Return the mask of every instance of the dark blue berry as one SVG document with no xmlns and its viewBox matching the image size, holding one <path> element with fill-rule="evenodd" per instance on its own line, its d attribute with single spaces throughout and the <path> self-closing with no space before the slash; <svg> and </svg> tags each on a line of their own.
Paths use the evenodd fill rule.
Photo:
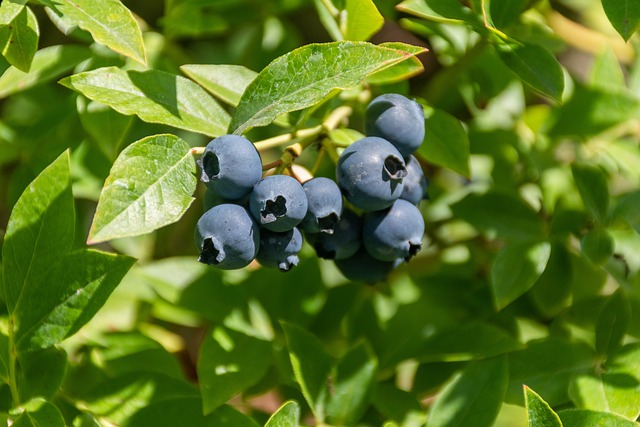
<svg viewBox="0 0 640 427">
<path fill-rule="evenodd" d="M 425 224 L 421 213 L 417 207 L 408 201 L 399 199 L 389 208 L 381 211 L 369 212 L 363 217 L 363 243 L 365 248 L 374 258 L 385 261 L 393 261 L 399 258 L 407 261 L 419 252 L 422 246 L 422 237 L 424 233 Z"/>
<path fill-rule="evenodd" d="M 425 134 L 425 120 L 422 106 L 416 102 L 398 94 L 384 94 L 374 99 L 368 106 L 365 113 L 365 135 L 370 136 L 376 136 L 386 139 L 396 147 L 403 157 L 407 157 L 411 154 L 422 144 Z"/>
<path fill-rule="evenodd" d="M 259 248 L 260 231 L 257 224 L 246 209 L 234 204 L 220 204 L 205 212 L 196 223 L 195 239 L 199 252 L 198 261 L 223 269 L 238 269 L 247 266 L 255 257 Z"/>
<path fill-rule="evenodd" d="M 324 177 L 317 177 L 303 183 L 303 188 L 306 194 L 308 203 L 308 210 L 306 216 L 300 224 L 300 228 L 305 231 L 315 233 L 320 232 L 332 234 L 342 212 L 343 203 L 342 194 L 335 181 Z"/>
<path fill-rule="evenodd" d="M 417 205 L 424 199 L 428 198 L 427 190 L 428 188 L 428 181 L 424 174 L 421 166 L 418 160 L 412 155 L 410 155 L 406 164 L 407 170 L 407 174 L 403 181 L 404 188 L 400 198 L 408 201 L 416 205 Z"/>
<path fill-rule="evenodd" d="M 335 264 L 344 276 L 350 280 L 355 281 L 360 281 L 371 284 L 385 280 L 389 274 L 399 263 L 398 261 L 382 261 L 372 257 L 363 247 L 352 256 L 344 259 L 335 260 Z"/>
<path fill-rule="evenodd" d="M 324 233 L 306 233 L 307 239 L 314 248 L 318 256 L 325 259 L 343 259 L 352 256 L 361 247 L 362 220 L 357 214 L 348 209 L 344 209 L 341 217 L 335 228 L 334 233 L 330 234 Z"/>
<path fill-rule="evenodd" d="M 226 135 L 213 139 L 206 147 L 204 153 L 198 164 L 202 170 L 201 181 L 215 194 L 224 199 L 234 200 L 239 199 L 248 194 L 252 189 L 255 183 L 261 179 L 262 173 L 262 167 L 260 155 L 254 145 L 244 137 L 236 135 Z"/>
<path fill-rule="evenodd" d="M 399 198 L 403 190 L 403 180 L 407 173 L 406 167 L 402 156 L 394 146 L 384 139 L 376 137 L 366 137 L 353 143 L 344 150 L 339 158 L 336 170 L 337 182 L 347 200 L 357 207 L 364 210 L 379 210 L 388 207 Z"/>
<path fill-rule="evenodd" d="M 306 195 L 300 183 L 292 177 L 284 175 L 274 175 L 266 177 L 255 184 L 250 196 L 250 210 L 257 222 L 263 227 L 271 231 L 281 232 L 290 230 L 299 224 L 306 215 L 308 206 Z"/>
<path fill-rule="evenodd" d="M 298 254 L 302 247 L 303 241 L 302 233 L 295 226 L 293 229 L 285 232 L 274 232 L 264 229 L 260 233 L 260 248 L 256 257 L 257 261 L 262 265 L 266 267 L 276 267 L 283 271 L 289 271 L 293 266 L 297 266 L 299 262 Z"/>
</svg>

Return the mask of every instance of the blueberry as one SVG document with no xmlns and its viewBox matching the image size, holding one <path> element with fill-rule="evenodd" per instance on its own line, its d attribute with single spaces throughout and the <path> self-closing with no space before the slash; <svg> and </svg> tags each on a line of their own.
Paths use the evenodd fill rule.
<svg viewBox="0 0 640 427">
<path fill-rule="evenodd" d="M 285 232 L 274 232 L 264 229 L 260 233 L 260 247 L 256 258 L 259 263 L 266 267 L 277 267 L 282 271 L 289 271 L 293 266 L 297 266 L 299 262 L 298 254 L 302 247 L 303 241 L 302 233 L 295 226 L 293 229 Z"/>
<path fill-rule="evenodd" d="M 236 135 L 226 135 L 213 139 L 206 147 L 204 153 L 198 164 L 202 170 L 201 181 L 215 194 L 224 199 L 234 200 L 239 199 L 248 194 L 252 189 L 255 183 L 261 179 L 262 173 L 262 167 L 260 155 L 254 145 L 244 137 Z"/>
<path fill-rule="evenodd" d="M 333 234 L 321 233 L 306 233 L 307 239 L 314 248 L 318 256 L 325 259 L 342 259 L 350 257 L 357 252 L 361 245 L 362 220 L 356 213 L 348 209 L 344 209 L 340 219 L 336 226 Z"/>
<path fill-rule="evenodd" d="M 306 194 L 300 183 L 292 177 L 284 175 L 274 175 L 266 177 L 255 184 L 250 196 L 250 210 L 257 222 L 263 227 L 271 231 L 281 232 L 290 230 L 299 224 L 306 215 L 308 206 Z"/>
<path fill-rule="evenodd" d="M 406 164 L 407 170 L 407 174 L 403 181 L 404 188 L 400 198 L 409 201 L 415 205 L 419 204 L 421 200 L 428 198 L 427 190 L 428 188 L 428 181 L 424 174 L 421 166 L 418 160 L 412 155 L 410 155 Z"/>
<path fill-rule="evenodd" d="M 385 210 L 366 213 L 363 219 L 363 243 L 365 248 L 374 258 L 385 261 L 393 261 L 399 258 L 407 261 L 419 252 L 422 246 L 422 237 L 424 233 L 425 224 L 421 213 L 417 207 L 408 201 L 399 199 L 391 207 Z"/>
<path fill-rule="evenodd" d="M 336 172 L 337 182 L 347 200 L 357 207 L 364 210 L 379 210 L 390 206 L 403 193 L 403 180 L 407 173 L 406 167 L 402 156 L 394 146 L 384 139 L 376 137 L 366 137 L 355 142 L 346 148 L 339 157 Z"/>
<path fill-rule="evenodd" d="M 344 259 L 334 260 L 335 264 L 345 277 L 353 281 L 360 281 L 371 284 L 385 280 L 389 274 L 400 262 L 396 261 L 382 261 L 372 257 L 363 247 L 352 256 Z"/>
<path fill-rule="evenodd" d="M 336 225 L 339 221 L 342 210 L 343 204 L 342 194 L 339 187 L 333 180 L 323 177 L 317 177 L 303 183 L 303 188 L 306 194 L 308 203 L 308 210 L 306 215 L 300 224 L 300 228 L 307 232 L 320 232 L 332 234 Z"/>
<path fill-rule="evenodd" d="M 196 225 L 195 238 L 196 244 L 200 253 L 198 261 L 226 270 L 243 268 L 251 262 L 257 254 L 259 247 L 260 232 L 257 224 L 246 209 L 236 204 L 220 204 L 207 211 L 201 216 Z"/>
<path fill-rule="evenodd" d="M 384 94 L 374 99 L 368 106 L 365 113 L 365 134 L 369 136 L 376 136 L 386 139 L 394 145 L 405 158 L 411 154 L 422 144 L 425 134 L 425 122 L 423 108 L 420 104 L 399 94 Z"/>
</svg>

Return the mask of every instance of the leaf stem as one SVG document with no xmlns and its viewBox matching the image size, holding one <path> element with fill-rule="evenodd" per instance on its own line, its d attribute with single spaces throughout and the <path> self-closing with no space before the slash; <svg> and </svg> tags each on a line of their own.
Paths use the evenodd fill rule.
<svg viewBox="0 0 640 427">
<path fill-rule="evenodd" d="M 14 323 L 13 316 L 9 316 L 8 345 L 8 349 L 9 365 L 8 369 L 9 379 L 9 385 L 12 398 L 15 407 L 18 407 L 20 404 L 20 399 L 17 384 L 17 377 L 16 370 L 17 356 L 15 350 L 15 340 Z"/>
<path fill-rule="evenodd" d="M 335 6 L 331 0 L 321 0 L 322 3 L 325 7 L 332 17 L 336 18 L 340 12 Z"/>
<path fill-rule="evenodd" d="M 259 151 L 261 151 L 281 146 L 296 139 L 305 139 L 314 137 L 321 134 L 324 129 L 324 125 L 316 125 L 318 126 L 303 129 L 289 133 L 284 134 L 256 142 L 254 144 Z"/>
</svg>

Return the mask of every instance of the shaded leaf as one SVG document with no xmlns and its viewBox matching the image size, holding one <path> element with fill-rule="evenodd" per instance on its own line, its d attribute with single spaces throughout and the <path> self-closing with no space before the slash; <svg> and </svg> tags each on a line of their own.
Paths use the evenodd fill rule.
<svg viewBox="0 0 640 427">
<path fill-rule="evenodd" d="M 213 136 L 225 135 L 229 117 L 225 110 L 207 93 L 199 86 L 188 79 L 158 70 L 136 71 L 125 71 L 116 67 L 106 67 L 73 75 L 60 81 L 62 85 L 81 93 L 89 99 L 108 105 L 124 115 L 134 114 L 144 121 L 169 125 L 178 128 Z"/>
<path fill-rule="evenodd" d="M 190 64 L 180 66 L 180 70 L 197 83 L 213 95 L 230 105 L 237 106 L 245 90 L 258 73 L 241 65 L 211 64 L 202 65 L 198 64 Z"/>
<path fill-rule="evenodd" d="M 77 101 L 77 105 L 80 121 L 84 129 L 109 160 L 113 161 L 116 157 L 119 145 L 124 138 L 133 120 L 133 116 L 126 116 L 103 104 L 94 101 L 90 101 L 79 95 Z"/>
<path fill-rule="evenodd" d="M 146 60 L 142 33 L 131 11 L 118 0 L 104 0 L 100 1 L 88 0 L 42 0 L 47 6 L 64 20 L 74 24 L 90 33 L 95 41 L 109 47 L 113 50 L 144 64 Z"/>
<path fill-rule="evenodd" d="M 607 230 L 599 227 L 596 227 L 584 235 L 581 240 L 580 243 L 582 253 L 592 262 L 599 265 L 605 263 L 614 254 L 614 242 L 613 238 Z"/>
<path fill-rule="evenodd" d="M 558 415 L 562 423 L 563 427 L 603 426 L 610 427 L 638 427 L 639 424 L 627 419 L 611 413 L 576 409 L 570 409 L 558 412 Z"/>
<path fill-rule="evenodd" d="M 268 125 L 277 117 L 285 113 L 302 109 L 314 105 L 322 100 L 335 89 L 346 89 L 356 86 L 367 76 L 411 57 L 414 54 L 401 50 L 377 46 L 366 42 L 334 42 L 322 44 L 310 44 L 294 50 L 274 60 L 250 83 L 240 101 L 229 126 L 229 131 L 240 135 L 252 127 Z"/>
<path fill-rule="evenodd" d="M 623 37 L 625 41 L 628 41 L 631 37 L 640 27 L 640 1 L 636 0 L 602 0 L 602 5 L 609 20 L 618 33 Z"/>
<path fill-rule="evenodd" d="M 471 10 L 459 2 L 445 2 L 437 0 L 404 0 L 396 6 L 397 10 L 425 19 L 432 20 L 438 22 L 453 22 L 457 21 L 478 22 L 477 18 Z"/>
<path fill-rule="evenodd" d="M 37 50 L 39 37 L 39 28 L 37 19 L 35 15 L 29 7 L 25 7 L 21 11 L 8 25 L 0 26 L 0 45 L 2 48 L 2 54 L 9 63 L 21 71 L 28 72 L 35 54 Z"/>
<path fill-rule="evenodd" d="M 24 410 L 14 421 L 11 425 L 14 427 L 39 427 L 43 426 L 52 427 L 66 427 L 65 421 L 59 409 L 53 404 L 40 398 L 31 401 L 24 405 Z"/>
<path fill-rule="evenodd" d="M 283 404 L 269 419 L 265 425 L 265 427 L 299 427 L 300 417 L 300 408 L 297 402 L 293 401 L 288 401 Z"/>
<path fill-rule="evenodd" d="M 571 293 L 573 281 L 573 267 L 570 253 L 563 242 L 555 241 L 551 243 L 551 252 L 545 269 L 530 291 L 530 295 L 537 309 L 545 316 L 550 318 L 554 316 L 569 305 L 571 301 Z"/>
<path fill-rule="evenodd" d="M 470 157 L 470 145 L 468 136 L 461 124 L 456 118 L 442 110 L 435 109 L 426 119 L 425 126 L 425 136 L 424 141 L 417 151 L 430 162 L 443 166 L 461 174 L 466 177 L 470 177 L 469 161 Z"/>
<path fill-rule="evenodd" d="M 459 374 L 454 377 L 444 388 L 432 407 L 427 425 L 431 427 L 473 426 L 478 427 L 491 427 L 499 412 L 508 382 L 508 363 L 506 357 L 499 357 L 475 362 L 469 365 Z"/>
<path fill-rule="evenodd" d="M 65 376 L 67 364 L 67 354 L 64 350 L 56 348 L 48 348 L 48 349 L 26 353 L 18 355 L 18 363 L 17 376 L 16 380 L 21 401 L 26 401 L 30 399 L 39 397 L 47 399 L 52 399 L 57 395 L 62 384 Z"/>
<path fill-rule="evenodd" d="M 500 310 L 512 302 L 531 288 L 540 277 L 545 269 L 550 256 L 551 246 L 548 242 L 514 242 L 503 247 L 498 254 L 491 269 L 491 288 L 495 307 Z"/>
<path fill-rule="evenodd" d="M 558 416 L 542 398 L 535 392 L 525 385 L 524 387 L 525 405 L 527 410 L 528 422 L 528 426 L 533 427 L 563 427 Z"/>
<path fill-rule="evenodd" d="M 496 27 L 501 29 L 515 23 L 518 19 L 520 15 L 525 9 L 527 5 L 527 0 L 491 0 L 489 8 L 492 21 Z"/>
<path fill-rule="evenodd" d="M 609 193 L 607 179 L 603 171 L 598 167 L 594 165 L 583 163 L 574 163 L 571 167 L 574 181 L 583 200 L 587 208 L 593 217 L 599 222 L 603 222 L 607 216 L 609 201 Z"/>
<path fill-rule="evenodd" d="M 176 221 L 181 217 L 194 200 L 191 196 L 196 189 L 195 163 L 188 144 L 176 136 L 166 134 L 147 137 L 135 142 L 122 151 L 113 165 L 101 195 L 89 234 L 88 242 L 91 244 L 116 238 L 144 234 Z"/>
<path fill-rule="evenodd" d="M 619 289 L 608 297 L 598 316 L 596 327 L 596 350 L 599 354 L 604 355 L 608 354 L 620 346 L 623 339 L 630 325 L 631 311 L 631 307 L 629 301 L 622 288 Z"/>
</svg>

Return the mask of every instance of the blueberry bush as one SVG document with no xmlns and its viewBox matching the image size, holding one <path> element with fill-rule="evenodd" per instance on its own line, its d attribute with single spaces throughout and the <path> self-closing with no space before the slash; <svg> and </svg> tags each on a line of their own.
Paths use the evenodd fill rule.
<svg viewBox="0 0 640 427">
<path fill-rule="evenodd" d="M 8 426 L 89 427 L 133 426 L 292 427 L 300 426 L 469 427 L 637 426 L 640 413 L 640 141 L 640 1 L 631 0 L 1 0 L 0 19 L 0 424 Z"/>
</svg>

